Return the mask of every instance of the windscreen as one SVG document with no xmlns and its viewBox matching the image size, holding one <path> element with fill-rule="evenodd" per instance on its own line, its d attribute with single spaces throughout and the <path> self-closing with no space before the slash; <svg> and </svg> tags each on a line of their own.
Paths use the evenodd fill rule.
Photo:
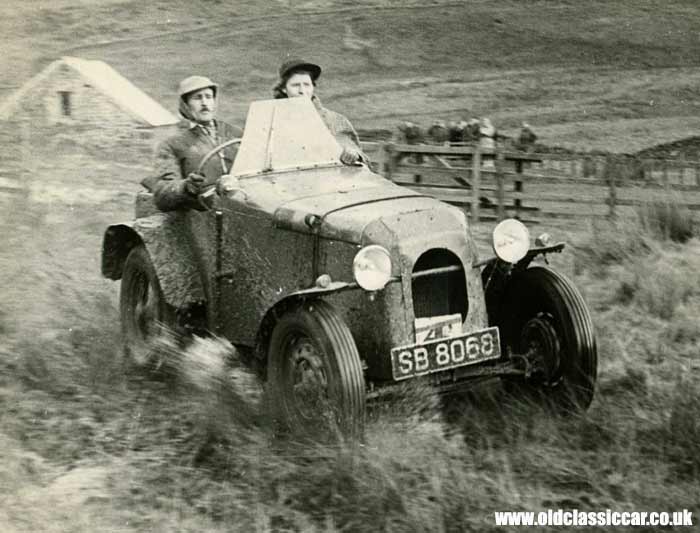
<svg viewBox="0 0 700 533">
<path fill-rule="evenodd" d="M 231 172 L 234 176 L 243 177 L 259 174 L 265 172 L 334 165 L 339 164 L 341 149 L 334 137 L 325 125 L 310 99 L 300 97 L 252 102 L 250 106 L 241 143 Z"/>
</svg>

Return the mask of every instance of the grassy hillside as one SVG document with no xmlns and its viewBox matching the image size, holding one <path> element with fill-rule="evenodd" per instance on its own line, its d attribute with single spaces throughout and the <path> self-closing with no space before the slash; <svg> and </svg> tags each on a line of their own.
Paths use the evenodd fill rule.
<svg viewBox="0 0 700 533">
<path fill-rule="evenodd" d="M 427 125 L 433 120 L 488 115 L 506 132 L 525 120 L 530 121 L 546 143 L 593 148 L 632 150 L 690 135 L 700 126 L 699 11 L 693 1 L 674 0 L 661 4 L 645 0 L 605 1 L 481 1 L 412 3 L 384 1 L 345 2 L 333 1 L 224 2 L 212 0 L 187 2 L 65 1 L 59 6 L 44 1 L 27 8 L 23 2 L 3 7 L 2 29 L 7 49 L 3 66 L 23 80 L 57 55 L 70 54 L 105 60 L 172 109 L 176 82 L 191 72 L 207 73 L 223 83 L 223 115 L 241 123 L 250 100 L 268 97 L 279 61 L 290 52 L 319 61 L 326 69 L 319 91 L 328 105 L 348 115 L 359 128 L 389 127 L 409 118 Z"/>
<path fill-rule="evenodd" d="M 104 187 L 130 169 L 105 165 L 83 158 L 61 158 L 52 164 L 51 177 L 36 183 L 28 203 L 17 202 L 5 212 L 0 272 L 5 283 L 0 335 L 0 530 L 12 532 L 328 531 L 495 531 L 494 510 L 593 509 L 700 512 L 700 466 L 697 455 L 700 412 L 699 361 L 700 243 L 696 237 L 681 245 L 664 239 L 653 224 L 631 220 L 580 224 L 576 231 L 545 225 L 537 229 L 567 239 L 571 247 L 551 261 L 575 280 L 590 305 L 598 335 L 600 366 L 598 391 L 590 411 L 582 417 L 560 418 L 508 396 L 497 387 L 483 389 L 443 411 L 429 391 L 409 388 L 401 398 L 371 413 L 365 445 L 355 449 L 286 442 L 272 437 L 259 382 L 240 365 L 228 344 L 215 340 L 199 342 L 186 352 L 174 352 L 180 363 L 169 378 L 154 379 L 137 372 L 124 372 L 119 349 L 117 284 L 99 277 L 100 235 L 106 223 L 128 218 L 131 208 L 130 184 L 112 192 Z M 56 196 L 56 187 L 95 178 L 105 180 L 80 189 L 80 194 Z M 482 224 L 474 230 L 484 244 L 490 228 Z M 48 166 L 37 170 L 48 177 Z"/>
</svg>

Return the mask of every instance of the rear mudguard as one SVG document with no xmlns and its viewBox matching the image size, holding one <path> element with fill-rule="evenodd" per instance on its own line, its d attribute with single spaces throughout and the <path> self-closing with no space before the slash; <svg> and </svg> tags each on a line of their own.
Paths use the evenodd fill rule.
<svg viewBox="0 0 700 533">
<path fill-rule="evenodd" d="M 132 248 L 143 242 L 149 254 L 157 274 L 166 301 L 175 308 L 180 309 L 205 302 L 205 294 L 202 281 L 188 235 L 184 217 L 179 212 L 172 213 L 160 213 L 138 219 L 131 223 L 116 224 L 108 227 L 104 236 L 102 250 L 102 274 L 107 278 L 115 280 L 121 279 L 125 260 Z"/>
</svg>

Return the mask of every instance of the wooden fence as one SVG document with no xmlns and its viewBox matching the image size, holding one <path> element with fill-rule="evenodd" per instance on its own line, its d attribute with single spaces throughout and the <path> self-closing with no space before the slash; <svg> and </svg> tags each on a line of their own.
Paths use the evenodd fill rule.
<svg viewBox="0 0 700 533">
<path fill-rule="evenodd" d="M 498 220 L 509 216 L 532 222 L 547 218 L 568 218 L 586 216 L 613 216 L 650 202 L 673 202 L 695 212 L 700 211 L 700 161 L 644 159 L 627 156 L 602 156 L 586 154 L 537 154 L 505 151 L 501 149 L 484 150 L 474 146 L 404 145 L 383 142 L 362 144 L 372 159 L 375 170 L 397 183 L 462 207 L 473 220 Z M 15 146 L 5 146 L 5 153 L 0 153 L 0 200 L 8 201 L 28 193 L 28 184 L 31 180 L 33 161 L 28 142 L 21 142 L 19 151 Z"/>
<path fill-rule="evenodd" d="M 611 216 L 650 202 L 672 202 L 683 205 L 693 211 L 700 211 L 700 161 L 642 159 L 625 156 L 597 156 L 570 154 L 533 154 L 521 152 L 507 152 L 499 149 L 485 150 L 475 146 L 404 145 L 375 143 L 367 148 L 376 164 L 376 169 L 392 181 L 464 208 L 472 219 L 500 219 L 509 216 L 534 222 L 541 218 L 595 216 Z"/>
</svg>

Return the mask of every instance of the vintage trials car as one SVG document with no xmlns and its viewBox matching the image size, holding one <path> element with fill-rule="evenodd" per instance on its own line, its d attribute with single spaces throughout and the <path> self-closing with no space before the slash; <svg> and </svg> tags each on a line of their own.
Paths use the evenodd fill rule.
<svg viewBox="0 0 700 533">
<path fill-rule="evenodd" d="M 162 213 L 155 210 L 150 194 L 139 193 L 134 222 L 109 226 L 103 241 L 102 272 L 108 278 L 121 281 L 120 307 L 126 349 L 132 353 L 164 324 L 180 330 L 208 331 L 225 337 L 240 349 L 256 356 L 265 374 L 278 417 L 289 426 L 302 429 L 315 427 L 321 406 L 331 406 L 339 428 L 353 435 L 361 430 L 367 400 L 380 397 L 405 380 L 424 379 L 441 392 L 459 391 L 478 378 L 503 377 L 518 390 L 539 391 L 566 409 L 585 409 L 593 398 L 598 354 L 590 315 L 578 291 L 564 276 L 547 267 L 530 265 L 537 255 L 561 251 L 563 244 L 531 246 L 528 232 L 520 222 L 508 219 L 494 230 L 495 257 L 480 260 L 463 210 L 394 184 L 363 166 L 345 166 L 338 161 L 341 149 L 307 98 L 254 102 L 250 108 L 242 141 L 240 147 L 231 172 L 219 179 L 216 195 L 207 195 L 211 210 Z M 224 144 L 206 155 L 207 160 L 224 148 Z"/>
</svg>

